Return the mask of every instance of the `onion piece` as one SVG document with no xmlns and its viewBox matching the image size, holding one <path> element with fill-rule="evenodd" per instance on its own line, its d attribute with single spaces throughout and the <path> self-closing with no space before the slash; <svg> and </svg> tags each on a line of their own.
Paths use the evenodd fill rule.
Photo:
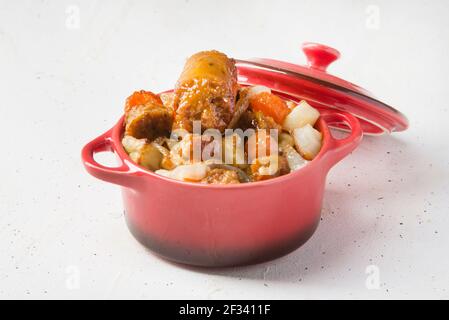
<svg viewBox="0 0 449 320">
<path fill-rule="evenodd" d="M 283 129 L 290 132 L 297 128 L 301 128 L 309 123 L 313 127 L 320 115 L 319 111 L 312 107 L 305 101 L 303 100 L 287 115 L 283 123 Z"/>
<path fill-rule="evenodd" d="M 160 170 L 156 170 L 155 173 L 162 176 L 170 178 L 172 178 L 171 175 L 171 171 L 163 169 L 158 169 Z"/>
<path fill-rule="evenodd" d="M 156 148 L 158 149 L 160 153 L 164 156 L 169 156 L 170 154 L 169 150 L 163 146 L 162 145 L 162 144 L 155 141 L 154 140 L 151 144 Z"/>
<path fill-rule="evenodd" d="M 298 129 L 295 129 L 293 133 L 294 138 L 297 149 L 301 155 L 307 160 L 312 160 L 319 152 L 321 148 L 322 140 L 322 133 L 315 129 L 309 124 L 308 124 L 303 127 Z"/>
<path fill-rule="evenodd" d="M 284 148 L 288 146 L 289 146 L 293 147 L 295 144 L 294 139 L 290 134 L 283 132 L 279 135 L 279 147 L 280 151 L 283 151 Z"/>
<path fill-rule="evenodd" d="M 264 92 L 271 93 L 271 89 L 265 86 L 259 85 L 255 86 L 253 86 L 248 88 L 248 97 L 249 99 L 256 95 L 257 95 Z"/>
<path fill-rule="evenodd" d="M 174 146 L 178 143 L 179 143 L 179 140 L 168 138 L 167 137 L 165 141 L 169 149 L 172 150 Z"/>
<path fill-rule="evenodd" d="M 245 142 L 239 134 L 234 133 L 231 135 L 227 135 L 223 138 L 222 143 L 222 148 L 224 163 L 243 168 L 247 167 L 245 160 Z"/>
<path fill-rule="evenodd" d="M 202 180 L 207 174 L 209 168 L 206 164 L 202 163 L 194 163 L 196 164 L 182 165 L 177 167 L 171 171 L 167 170 L 158 170 L 154 172 L 163 176 L 182 181 L 194 182 L 198 182 Z"/>
<path fill-rule="evenodd" d="M 163 157 L 163 153 L 152 143 L 148 143 L 146 139 L 137 139 L 131 136 L 124 136 L 122 140 L 122 144 L 125 150 L 129 155 L 132 160 L 138 164 L 150 170 L 155 170 L 160 169 L 161 162 Z"/>
<path fill-rule="evenodd" d="M 290 170 L 293 171 L 297 170 L 303 167 L 308 164 L 308 161 L 301 157 L 301 155 L 291 146 L 289 145 L 284 147 L 283 152 L 287 160 Z"/>
</svg>

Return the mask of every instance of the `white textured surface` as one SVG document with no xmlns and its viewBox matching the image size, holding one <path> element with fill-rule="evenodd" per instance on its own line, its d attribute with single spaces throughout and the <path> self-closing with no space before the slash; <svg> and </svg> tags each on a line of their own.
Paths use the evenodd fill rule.
<svg viewBox="0 0 449 320">
<path fill-rule="evenodd" d="M 448 73 L 449 5 L 447 1 L 294 1 L 164 1 L 8 1 L 0 0 L 0 87 L 3 148 L 1 153 L 0 216 L 0 298 L 428 298 L 449 298 L 449 212 Z M 315 235 L 305 246 L 286 257 L 260 265 L 243 268 L 204 271 L 182 268 L 160 260 L 142 248 L 130 235 L 123 220 L 119 188 L 91 178 L 82 168 L 79 154 L 83 144 L 112 126 L 121 114 L 124 97 L 140 87 L 157 91 L 173 86 L 185 58 L 198 50 L 216 48 L 236 57 L 262 56 L 304 63 L 298 44 L 304 41 L 322 42 L 338 48 L 343 58 L 331 67 L 330 71 L 367 88 L 408 115 L 412 126 L 407 132 L 378 138 L 366 138 L 358 150 L 334 169 L 329 176 L 323 211 L 323 220 Z M 380 289 L 370 289 L 365 286 L 368 265 L 379 267 Z M 76 13 L 77 7 L 80 13 L 80 29 L 73 29 L 69 15 Z M 380 13 L 379 27 L 370 17 L 378 8 Z"/>
</svg>

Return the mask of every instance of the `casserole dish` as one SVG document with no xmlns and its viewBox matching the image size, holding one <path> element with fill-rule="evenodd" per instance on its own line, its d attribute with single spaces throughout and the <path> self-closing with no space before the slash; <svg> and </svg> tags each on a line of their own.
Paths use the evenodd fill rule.
<svg viewBox="0 0 449 320">
<path fill-rule="evenodd" d="M 309 62 L 309 66 L 299 66 L 273 60 L 260 59 L 248 60 L 237 60 L 239 83 L 244 85 L 255 84 L 265 85 L 284 98 L 298 102 L 304 98 L 321 112 L 316 127 L 322 134 L 322 146 L 318 155 L 306 166 L 290 174 L 266 181 L 235 185 L 207 185 L 173 180 L 146 170 L 133 162 L 123 148 L 121 142 L 124 129 L 123 116 L 113 128 L 87 144 L 82 151 L 82 160 L 87 171 L 96 178 L 122 186 L 125 215 L 129 229 L 137 240 L 159 256 L 175 262 L 197 266 L 220 267 L 258 263 L 284 255 L 298 248 L 310 238 L 319 223 L 326 176 L 332 167 L 356 148 L 361 141 L 364 132 L 374 134 L 407 129 L 407 120 L 402 114 L 372 97 L 369 93 L 345 81 L 329 75 L 325 70 L 328 64 L 340 56 L 337 50 L 322 45 L 306 43 L 303 47 Z M 106 151 L 115 152 L 120 164 L 114 168 L 104 166 L 94 160 L 94 154 Z M 338 140 L 333 137 L 328 127 L 336 127 L 351 131 L 346 138 Z"/>
</svg>

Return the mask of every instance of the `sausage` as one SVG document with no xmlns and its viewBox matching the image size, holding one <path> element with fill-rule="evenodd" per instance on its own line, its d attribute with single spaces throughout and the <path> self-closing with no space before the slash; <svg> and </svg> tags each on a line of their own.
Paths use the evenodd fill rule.
<svg viewBox="0 0 449 320">
<path fill-rule="evenodd" d="M 201 180 L 202 183 L 211 184 L 239 184 L 240 182 L 238 175 L 236 171 L 217 168 L 209 171 L 206 177 Z"/>
<path fill-rule="evenodd" d="M 235 103 L 238 90 L 237 77 L 237 72 L 234 60 L 229 58 L 224 54 L 217 51 L 204 51 L 194 55 L 187 60 L 182 73 L 176 85 L 173 105 L 175 112 L 175 117 L 173 129 L 184 129 L 190 132 L 193 130 L 193 121 L 200 120 L 202 129 L 218 129 L 222 134 L 232 120 L 235 109 Z"/>
<path fill-rule="evenodd" d="M 278 124 L 270 117 L 263 114 L 262 112 L 258 111 L 255 112 L 251 110 L 247 110 L 243 112 L 238 121 L 236 127 L 240 128 L 244 131 L 248 129 L 262 130 L 264 129 L 268 131 L 268 133 L 270 129 L 276 129 L 281 133 L 282 127 Z"/>
<path fill-rule="evenodd" d="M 142 91 L 136 92 L 128 98 L 125 108 L 125 135 L 131 136 L 137 139 L 147 139 L 148 141 L 152 141 L 158 137 L 165 136 L 169 136 L 171 131 L 173 120 L 173 112 L 168 108 L 164 106 L 160 98 L 151 92 Z"/>
</svg>

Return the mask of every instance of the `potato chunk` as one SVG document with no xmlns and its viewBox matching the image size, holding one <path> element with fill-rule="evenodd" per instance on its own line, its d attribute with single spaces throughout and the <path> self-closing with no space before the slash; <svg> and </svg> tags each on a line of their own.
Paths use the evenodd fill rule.
<svg viewBox="0 0 449 320">
<path fill-rule="evenodd" d="M 283 154 L 287 160 L 290 170 L 293 171 L 297 170 L 307 165 L 308 161 L 303 158 L 295 149 L 293 146 L 287 145 L 283 148 Z"/>
<path fill-rule="evenodd" d="M 283 123 L 283 129 L 290 132 L 297 128 L 301 128 L 307 124 L 311 125 L 313 127 L 320 115 L 319 111 L 312 107 L 305 101 L 303 100 L 287 115 Z"/>
<path fill-rule="evenodd" d="M 317 130 L 313 128 L 310 124 L 306 124 L 304 127 L 293 130 L 293 135 L 295 142 L 296 147 L 303 158 L 307 160 L 312 160 L 319 152 L 321 148 L 322 140 L 322 134 Z"/>
<path fill-rule="evenodd" d="M 269 179 L 289 173 L 290 171 L 287 160 L 284 156 L 278 155 L 273 155 L 269 156 L 263 157 L 257 159 L 253 162 L 249 168 L 249 173 L 253 181 L 260 181 Z"/>
<path fill-rule="evenodd" d="M 294 139 L 290 134 L 283 132 L 279 135 L 279 147 L 282 152 L 282 149 L 288 146 L 289 146 L 293 147 L 295 143 L 294 140 Z"/>
<path fill-rule="evenodd" d="M 129 155 L 132 160 L 138 164 L 146 168 L 154 171 L 154 170 L 159 170 L 163 155 L 153 144 L 149 143 L 144 139 L 137 139 L 133 137 L 129 136 L 125 136 L 122 140 L 122 144 L 126 151 Z"/>
<path fill-rule="evenodd" d="M 177 167 L 173 170 L 169 171 L 170 170 L 157 170 L 156 173 L 163 176 L 182 181 L 191 182 L 199 182 L 206 177 L 207 173 L 208 173 L 209 169 L 207 165 L 203 163 L 194 163 L 196 164 L 182 165 Z"/>
</svg>

